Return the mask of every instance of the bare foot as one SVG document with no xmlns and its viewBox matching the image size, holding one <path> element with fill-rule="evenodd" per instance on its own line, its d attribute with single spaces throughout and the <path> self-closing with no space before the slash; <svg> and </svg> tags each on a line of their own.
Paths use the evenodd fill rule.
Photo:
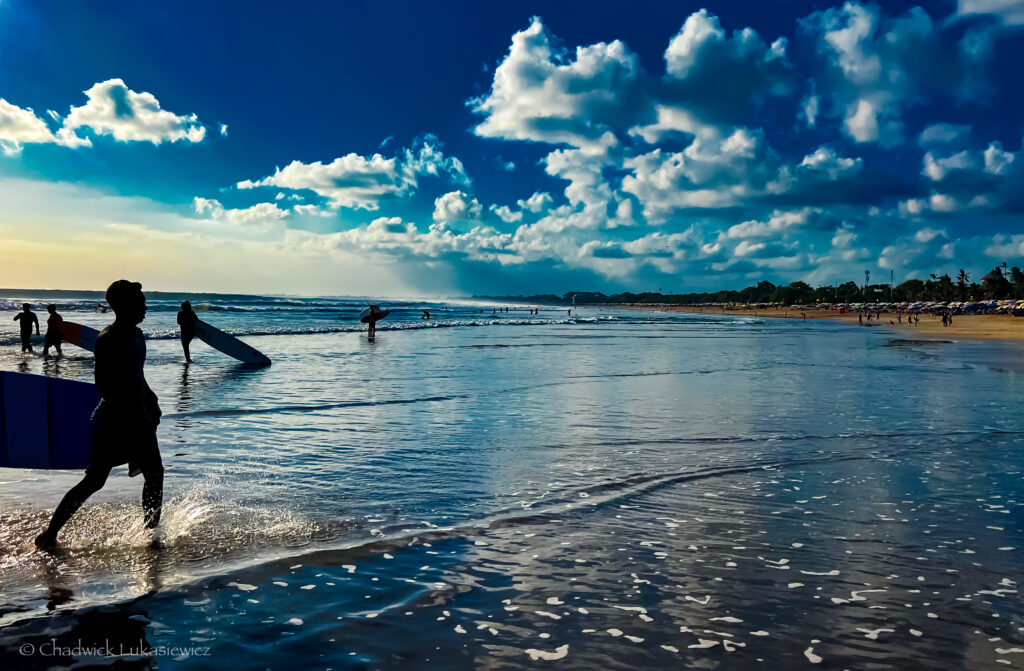
<svg viewBox="0 0 1024 671">
<path fill-rule="evenodd" d="M 57 540 L 55 534 L 52 535 L 45 531 L 34 539 L 35 545 L 40 549 L 46 551 L 52 551 L 58 548 Z"/>
</svg>

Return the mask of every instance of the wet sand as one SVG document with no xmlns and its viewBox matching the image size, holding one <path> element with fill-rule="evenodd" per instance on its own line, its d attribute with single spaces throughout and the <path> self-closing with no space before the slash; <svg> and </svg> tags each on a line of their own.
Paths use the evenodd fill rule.
<svg viewBox="0 0 1024 671">
<path fill-rule="evenodd" d="M 863 327 L 882 327 L 902 335 L 931 340 L 1024 340 L 1024 318 L 1002 315 L 954 315 L 952 326 L 944 327 L 940 317 L 921 313 L 919 325 L 914 326 L 908 325 L 905 318 L 902 323 L 889 324 L 896 321 L 896 314 L 882 314 L 879 320 L 864 321 Z M 645 308 L 669 311 L 770 318 L 803 319 L 802 314 L 809 320 L 825 319 L 858 326 L 858 313 L 841 313 L 837 310 L 812 310 L 802 313 L 798 310 L 773 308 L 761 310 L 745 309 L 723 309 L 667 306 Z"/>
</svg>

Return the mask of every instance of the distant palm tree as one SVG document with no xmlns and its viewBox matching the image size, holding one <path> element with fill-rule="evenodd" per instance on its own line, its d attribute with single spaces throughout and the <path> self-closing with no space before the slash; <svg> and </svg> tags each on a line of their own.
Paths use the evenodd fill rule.
<svg viewBox="0 0 1024 671">
<path fill-rule="evenodd" d="M 959 269 L 957 281 L 957 284 L 960 290 L 961 296 L 961 300 L 967 300 L 968 298 L 967 294 L 970 280 L 970 274 L 963 269 Z"/>
</svg>

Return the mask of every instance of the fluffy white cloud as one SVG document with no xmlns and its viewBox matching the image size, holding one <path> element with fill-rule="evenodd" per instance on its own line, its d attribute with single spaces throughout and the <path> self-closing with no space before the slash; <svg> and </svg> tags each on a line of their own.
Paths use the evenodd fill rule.
<svg viewBox="0 0 1024 671">
<path fill-rule="evenodd" d="M 112 79 L 96 84 L 84 92 L 89 99 L 84 106 L 71 108 L 58 134 L 59 141 L 68 146 L 87 146 L 92 143 L 75 132 L 87 128 L 98 135 L 109 135 L 121 142 L 141 141 L 154 143 L 185 141 L 195 143 L 205 139 L 206 130 L 194 114 L 178 115 L 162 109 L 157 99 L 148 92 L 136 92 L 129 89 L 121 79 Z"/>
<path fill-rule="evenodd" d="M 482 213 L 482 207 L 476 199 L 459 190 L 446 193 L 436 199 L 433 220 L 437 222 L 471 220 L 479 219 Z"/>
<path fill-rule="evenodd" d="M 21 108 L 10 103 L 4 99 L 0 98 L 0 149 L 8 156 L 13 156 L 20 153 L 24 144 L 31 143 L 51 143 L 55 141 L 55 137 L 43 120 L 36 116 L 32 109 Z"/>
<path fill-rule="evenodd" d="M 631 172 L 622 179 L 622 190 L 637 197 L 644 209 L 644 215 L 650 223 L 661 223 L 678 210 L 688 208 L 722 208 L 735 206 L 747 198 L 774 192 L 782 188 L 780 181 L 782 164 L 766 144 L 760 131 L 738 128 L 727 135 L 720 134 L 717 129 L 706 127 L 700 131 L 691 144 L 680 152 L 666 152 L 659 148 L 624 161 L 624 167 Z"/>
<path fill-rule="evenodd" d="M 998 16 L 1006 25 L 1024 25 L 1024 0 L 958 0 L 958 11 L 960 15 L 983 14 L 990 14 Z"/>
<path fill-rule="evenodd" d="M 298 204 L 293 207 L 293 209 L 296 213 L 302 215 L 323 217 L 325 218 L 334 216 L 335 213 L 328 209 L 325 209 L 317 205 Z"/>
<path fill-rule="evenodd" d="M 724 233 L 724 238 L 739 239 L 766 238 L 775 238 L 794 229 L 798 229 L 806 224 L 814 211 L 810 209 L 804 209 L 799 211 L 775 211 L 766 221 L 749 220 L 730 227 Z"/>
<path fill-rule="evenodd" d="M 378 210 L 381 202 L 405 196 L 416 190 L 421 176 L 447 176 L 453 183 L 468 184 L 469 180 L 461 163 L 457 158 L 445 156 L 436 138 L 428 135 L 417 147 L 404 149 L 397 157 L 386 158 L 379 153 L 366 157 L 353 153 L 340 157 L 329 163 L 294 161 L 283 168 L 278 168 L 274 174 L 258 180 L 243 180 L 237 184 L 237 188 L 275 187 L 293 190 L 310 190 L 327 200 L 330 206 L 357 209 Z"/>
<path fill-rule="evenodd" d="M 225 222 L 233 226 L 246 227 L 258 227 L 262 228 L 271 227 L 281 224 L 288 216 L 288 211 L 281 209 L 274 203 L 259 203 L 248 208 L 232 209 L 225 209 L 218 200 L 196 197 L 193 201 L 193 208 L 198 215 L 205 215 L 210 219 Z"/>
<path fill-rule="evenodd" d="M 524 210 L 534 213 L 540 213 L 549 209 L 553 204 L 553 199 L 549 193 L 543 192 L 536 192 L 525 200 L 521 199 L 517 201 L 518 205 Z"/>
<path fill-rule="evenodd" d="M 828 96 L 829 105 L 825 112 L 841 118 L 843 132 L 856 142 L 875 142 L 890 148 L 903 140 L 903 111 L 905 107 L 926 102 L 937 97 L 954 96 L 963 99 L 981 94 L 986 87 L 985 67 L 991 59 L 991 30 L 978 26 L 965 32 L 948 25 L 936 25 L 927 12 L 916 6 L 899 17 L 886 17 L 877 6 L 848 2 L 841 6 L 814 13 L 800 22 L 803 32 L 816 40 L 825 67 L 819 76 L 819 89 Z"/>
<path fill-rule="evenodd" d="M 1002 150 L 1002 144 L 998 142 L 992 142 L 983 154 L 984 164 L 985 171 L 996 175 L 1001 175 L 1005 174 L 1016 159 L 1016 154 Z"/>
<path fill-rule="evenodd" d="M 658 96 L 661 101 L 684 108 L 705 123 L 715 125 L 741 125 L 756 105 L 771 96 L 785 95 L 793 91 L 794 75 L 786 54 L 787 41 L 781 37 L 768 46 L 757 32 L 749 28 L 736 31 L 728 38 L 717 17 L 702 9 L 688 16 L 679 32 L 670 41 L 664 55 L 667 75 Z"/>
<path fill-rule="evenodd" d="M 821 146 L 811 154 L 805 156 L 798 167 L 824 174 L 831 180 L 836 180 L 843 176 L 861 169 L 863 162 L 860 158 L 855 159 L 839 157 L 831 147 Z"/>
<path fill-rule="evenodd" d="M 523 216 L 522 211 L 514 211 L 509 207 L 505 205 L 500 206 L 492 204 L 489 209 L 505 223 L 514 223 L 522 220 Z"/>
<path fill-rule="evenodd" d="M 968 138 L 971 131 L 970 126 L 944 123 L 938 123 L 926 127 L 921 133 L 919 137 L 919 142 L 922 146 L 941 145 L 946 145 L 960 142 Z"/>
<path fill-rule="evenodd" d="M 595 153 L 602 153 L 619 143 L 614 130 L 628 125 L 642 101 L 641 70 L 636 55 L 621 41 L 577 47 L 574 57 L 553 47 L 547 31 L 540 19 L 535 17 L 527 29 L 514 33 L 509 53 L 495 70 L 492 86 L 487 94 L 469 101 L 470 108 L 486 117 L 473 131 L 481 137 L 563 144 Z"/>
<path fill-rule="evenodd" d="M 306 238 L 306 248 L 342 250 L 363 256 L 429 259 L 442 259 L 453 257 L 484 261 L 497 261 L 501 263 L 520 263 L 521 259 L 508 249 L 512 239 L 512 235 L 500 233 L 488 226 L 477 226 L 464 233 L 456 233 L 444 222 L 433 223 L 426 232 L 420 232 L 414 223 L 405 222 L 399 217 L 381 217 L 373 220 L 370 224 L 335 233 Z"/>
</svg>

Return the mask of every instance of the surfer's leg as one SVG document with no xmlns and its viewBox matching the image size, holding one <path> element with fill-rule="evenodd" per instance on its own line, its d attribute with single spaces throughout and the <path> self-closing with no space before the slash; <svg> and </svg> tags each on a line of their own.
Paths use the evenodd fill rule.
<svg viewBox="0 0 1024 671">
<path fill-rule="evenodd" d="M 143 489 L 142 502 L 146 527 L 151 529 L 157 526 L 160 519 L 162 507 L 164 470 L 158 448 L 155 434 L 151 438 L 152 444 L 146 446 L 147 457 L 141 465 L 143 477 L 145 481 Z"/>
<path fill-rule="evenodd" d="M 47 528 L 41 535 L 36 538 L 36 544 L 42 547 L 55 544 L 58 533 L 89 497 L 103 487 L 111 469 L 110 466 L 95 467 L 91 466 L 86 470 L 85 477 L 65 495 L 55 511 Z"/>
</svg>

